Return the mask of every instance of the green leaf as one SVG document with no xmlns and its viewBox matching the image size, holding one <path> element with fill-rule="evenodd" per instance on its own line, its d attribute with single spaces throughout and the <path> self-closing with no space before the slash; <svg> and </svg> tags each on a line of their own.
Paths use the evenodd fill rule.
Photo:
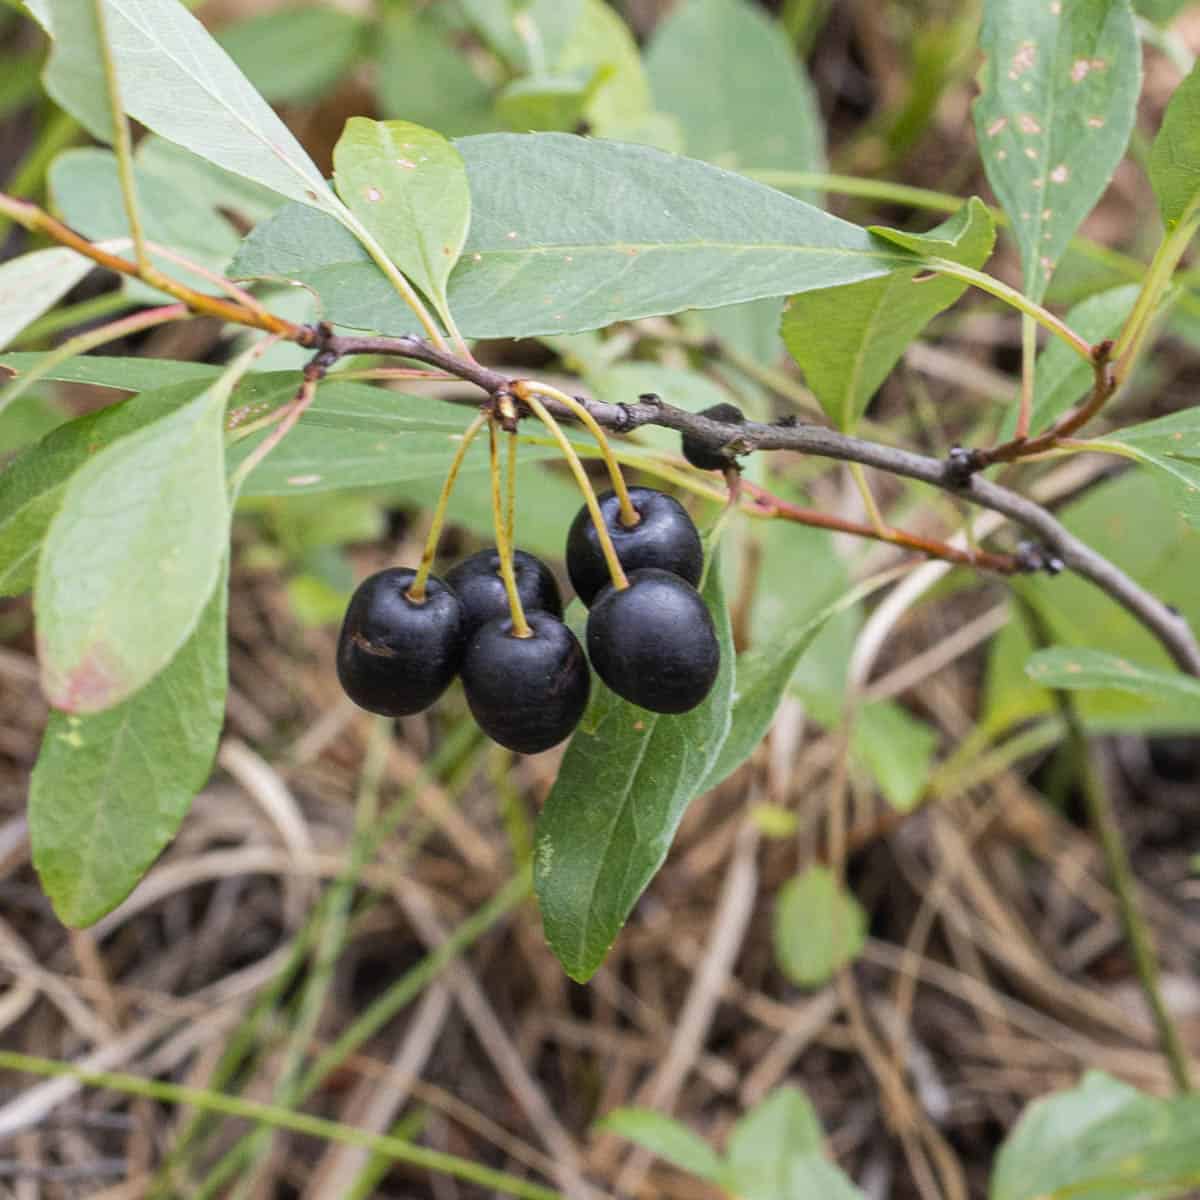
<svg viewBox="0 0 1200 1200">
<path fill-rule="evenodd" d="M 128 698 L 161 671 L 190 636 L 215 585 L 226 550 L 229 511 L 225 488 L 223 433 L 225 391 L 218 385 L 205 391 L 177 411 L 118 440 L 97 453 L 72 476 L 43 544 L 36 575 L 35 604 L 43 692 L 54 707 L 76 714 L 102 711 Z"/>
<path fill-rule="evenodd" d="M 252 226 L 277 211 L 283 201 L 279 194 L 252 181 L 231 173 L 167 139 L 149 134 L 139 142 L 134 157 L 140 177 L 164 180 L 190 197 L 193 203 L 203 205 L 211 211 L 223 210 L 233 214 L 246 226 Z"/>
<path fill-rule="evenodd" d="M 840 599 L 809 619 L 798 621 L 794 629 L 776 632 L 770 640 L 739 655 L 736 666 L 731 724 L 718 755 L 700 789 L 701 793 L 716 787 L 746 760 L 766 735 L 801 659 L 831 618 L 845 609 L 845 603 Z"/>
<path fill-rule="evenodd" d="M 1082 402 L 1092 387 L 1093 366 L 1059 338 L 1052 338 L 1037 359 L 1033 410 L 1030 428 L 1036 431 L 1047 427 L 1073 407 Z M 1126 284 L 1089 296 L 1070 309 L 1065 319 L 1067 324 L 1088 341 L 1095 343 L 1118 335 L 1140 291 L 1139 284 Z M 1013 407 L 1006 417 L 999 440 L 1009 439 L 1015 430 L 1017 412 Z"/>
<path fill-rule="evenodd" d="M 730 1133 L 726 1151 L 727 1162 L 724 1177 L 741 1196 L 784 1196 L 799 1194 L 790 1190 L 792 1165 L 798 1159 L 823 1155 L 823 1133 L 819 1119 L 808 1097 L 797 1088 L 784 1086 L 773 1091 L 754 1109 L 739 1120 Z"/>
<path fill-rule="evenodd" d="M 1161 126 L 1152 146 L 1149 165 L 1149 173 L 1165 226 L 1170 230 L 1194 217 L 1200 200 L 1200 66 L 1194 66 L 1190 73 L 1177 88 L 1166 108 Z"/>
<path fill-rule="evenodd" d="M 646 70 L 657 106 L 677 120 L 683 132 L 683 151 L 729 169 L 770 168 L 817 172 L 825 169 L 824 132 L 813 86 L 781 26 L 745 0 L 696 0 L 678 7 L 656 29 L 646 55 Z M 780 305 L 774 299 L 705 312 L 703 321 L 716 336 L 761 361 L 774 361 L 781 353 L 777 332 Z M 817 194 L 797 193 L 801 199 L 820 205 Z"/>
<path fill-rule="evenodd" d="M 1177 706 L 1200 724 L 1200 682 L 1182 673 L 1153 670 L 1106 652 L 1082 647 L 1076 648 L 1053 647 L 1036 653 L 1026 665 L 1026 672 L 1034 681 L 1048 688 L 1071 689 L 1113 689 L 1142 696 Z"/>
<path fill-rule="evenodd" d="M 220 29 L 215 38 L 264 98 L 274 103 L 302 103 L 316 100 L 332 89 L 353 64 L 361 48 L 365 24 L 356 14 L 332 7 L 289 7 L 277 11 L 257 14 Z"/>
<path fill-rule="evenodd" d="M 1157 420 L 1128 428 L 1094 441 L 1095 446 L 1114 448 L 1153 468 L 1153 476 L 1157 484 L 1166 492 L 1169 504 L 1194 528 L 1200 528 L 1200 413 L 1193 407 Z"/>
<path fill-rule="evenodd" d="M 1150 1097 L 1098 1071 L 1090 1071 L 1076 1088 L 1039 1099 L 1028 1106 L 1016 1127 L 999 1151 L 989 1193 L 991 1200 L 1057 1200 L 1131 1200 L 1182 1194 L 1200 1184 L 1200 1099 L 1193 1094 L 1166 1100 Z"/>
<path fill-rule="evenodd" d="M 134 166 L 144 237 L 187 257 L 210 271 L 222 272 L 237 249 L 239 237 L 230 224 L 194 194 L 160 176 L 147 173 Z M 119 178 L 117 159 L 112 152 L 95 147 L 68 150 L 56 158 L 48 173 L 48 183 L 57 210 L 67 223 L 94 241 L 131 236 Z M 150 257 L 158 269 L 200 292 L 225 295 L 217 284 L 153 252 Z M 154 303 L 161 303 L 164 293 L 135 281 L 126 281 L 133 285 L 133 294 Z"/>
<path fill-rule="evenodd" d="M 571 742 L 536 826 L 535 885 L 547 940 L 569 976 L 582 983 L 596 971 L 637 900 L 664 861 L 683 814 L 715 760 L 729 727 L 733 672 L 733 649 L 718 567 L 711 564 L 703 591 L 721 643 L 721 672 L 707 700 L 691 712 L 678 716 L 655 714 L 622 700 L 596 683 L 589 709 Z"/>
<path fill-rule="evenodd" d="M 378 36 L 378 99 L 382 115 L 403 118 L 454 137 L 494 130 L 500 125 L 492 110 L 491 88 L 475 71 L 467 56 L 455 49 L 447 32 L 438 25 L 436 6 L 412 11 L 389 8 L 381 23 Z"/>
<path fill-rule="evenodd" d="M 721 1173 L 721 1161 L 707 1143 L 678 1121 L 649 1109 L 628 1107 L 612 1110 L 594 1126 L 596 1130 L 616 1134 L 638 1144 L 662 1159 L 685 1171 L 706 1180 L 715 1181 Z"/>
<path fill-rule="evenodd" d="M 1060 515 L 1071 531 L 1161 599 L 1178 607 L 1195 628 L 1200 624 L 1200 594 L 1195 585 L 1195 565 L 1200 553 L 1200 533 L 1169 511 L 1164 513 L 1155 481 L 1146 472 L 1133 471 L 1092 489 Z M 1083 578 L 1067 573 L 1055 578 L 1023 580 L 1016 584 L 1045 620 L 1054 643 L 1066 647 L 1098 647 L 1151 670 L 1172 670 L 1170 659 L 1154 637 L 1120 607 Z M 1021 621 L 1014 617 L 991 644 L 985 693 L 985 725 L 994 730 L 1054 711 L 1053 699 L 1026 675 L 1024 667 L 1034 649 Z M 1116 691 L 1087 691 L 1079 694 L 1079 708 L 1089 727 L 1097 732 L 1119 730 L 1187 731 L 1200 726 L 1187 719 L 1176 704 L 1167 705 Z"/>
<path fill-rule="evenodd" d="M 85 716 L 52 711 L 31 780 L 29 818 L 34 866 L 60 920 L 75 927 L 91 925 L 125 898 L 177 831 L 194 797 L 208 778 L 223 722 L 226 684 L 226 584 L 220 577 L 194 631 L 163 671 L 132 696 L 105 712 Z"/>
<path fill-rule="evenodd" d="M 8 456 L 17 451 L 25 448 L 66 422 L 70 414 L 62 406 L 46 397 L 27 392 L 0 414 L 0 456 Z"/>
<path fill-rule="evenodd" d="M 1163 26 L 1169 25 L 1175 18 L 1188 4 L 1190 0 L 1135 0 L 1135 9 L 1137 13 L 1158 25 Z"/>
<path fill-rule="evenodd" d="M 911 263 L 911 257 L 874 239 L 866 231 L 767 187 L 703 163 L 645 147 L 552 134 L 487 134 L 458 141 L 471 180 L 471 232 L 449 286 L 449 304 L 464 335 L 479 337 L 531 336 L 600 328 L 615 321 L 828 287 L 880 276 Z M 239 276 L 295 278 L 319 291 L 329 319 L 356 328 L 396 332 L 415 328 L 410 312 L 351 236 L 317 212 L 291 205 L 249 235 L 231 268 Z"/>
<path fill-rule="evenodd" d="M 123 103 L 128 114 L 146 127 L 235 174 L 257 182 L 293 200 L 337 214 L 341 211 L 321 174 L 290 131 L 198 21 L 178 0 L 104 0 L 105 24 Z M 78 18 L 84 7 L 56 0 L 53 7 L 65 10 L 48 22 L 35 9 L 33 13 L 56 41 L 47 90 L 100 140 L 110 140 L 112 128 L 102 129 L 101 104 L 94 83 L 101 59 L 94 23 Z"/>
<path fill-rule="evenodd" d="M 112 113 L 100 47 L 100 33 L 95 5 L 77 0 L 46 0 L 44 12 L 31 8 L 31 15 L 41 21 L 53 40 L 43 78 L 47 93 L 64 109 L 70 113 L 100 142 L 114 141 Z"/>
<path fill-rule="evenodd" d="M 649 84 L 636 39 L 619 14 L 603 0 L 585 0 L 578 21 L 558 60 L 557 70 L 565 74 L 587 69 L 597 74 L 597 83 L 585 105 L 584 115 L 594 136 L 651 145 L 670 152 L 682 149 L 682 139 L 677 123 L 664 114 L 655 112 Z"/>
<path fill-rule="evenodd" d="M 556 63 L 580 17 L 584 0 L 459 0 L 465 16 L 495 52 L 515 69 L 523 73 L 536 72 Z"/>
<path fill-rule="evenodd" d="M 826 984 L 838 970 L 855 959 L 864 945 L 867 927 L 866 913 L 852 895 L 839 887 L 831 871 L 824 866 L 814 865 L 789 880 L 780 891 L 775 910 L 773 928 L 775 952 L 780 968 L 790 981 L 802 987 L 815 988 Z"/>
<path fill-rule="evenodd" d="M 1104 191 L 1124 153 L 1134 120 L 1141 76 L 1141 52 L 1129 0 L 1072 0 L 1068 3 L 1050 3 L 1045 0 L 986 0 L 980 43 L 986 57 L 980 78 L 981 94 L 973 106 L 977 138 L 988 178 L 1010 219 L 1023 261 L 1025 291 L 1036 300 L 1043 296 L 1053 270 L 1073 234 Z"/>
<path fill-rule="evenodd" d="M 403 273 L 433 301 L 444 318 L 447 312 L 446 283 L 462 250 L 470 221 L 471 197 L 461 154 L 439 134 L 406 121 L 379 122 L 355 116 L 348 121 L 333 153 L 336 186 L 342 199 Z"/>
<path fill-rule="evenodd" d="M 52 248 L 24 254 L 0 265 L 0 349 L 6 346 L 27 326 L 51 308 L 94 267 L 92 261 L 67 248 Z"/>
<path fill-rule="evenodd" d="M 37 556 L 49 525 L 60 506 L 68 478 L 93 455 L 119 438 L 175 410 L 195 398 L 197 386 L 191 384 L 146 393 L 133 400 L 71 420 L 23 453 L 0 474 L 0 595 L 15 595 L 30 589 L 34 583 Z"/>
<path fill-rule="evenodd" d="M 852 736 L 852 747 L 855 758 L 867 766 L 889 804 L 900 812 L 911 812 L 923 794 L 939 739 L 935 728 L 911 716 L 904 708 L 886 700 L 865 705 L 858 713 Z"/>
<path fill-rule="evenodd" d="M 945 276 L 928 274 L 916 260 L 911 267 L 881 278 L 789 298 L 780 327 L 783 340 L 832 422 L 840 429 L 852 431 L 873 395 L 911 343 L 932 318 L 958 300 L 967 285 Z M 995 225 L 985 205 L 975 198 L 928 235 L 912 235 L 877 227 L 872 232 L 917 254 L 947 258 L 977 270 L 990 257 L 995 237 Z"/>
<path fill-rule="evenodd" d="M 823 133 L 814 91 L 781 26 L 746 0 L 693 0 L 677 7 L 656 29 L 644 61 L 657 108 L 676 117 L 684 133 L 686 154 L 732 170 L 779 167 L 795 170 L 820 170 L 823 162 Z"/>
<path fill-rule="evenodd" d="M 496 99 L 496 111 L 507 127 L 517 131 L 530 130 L 572 131 L 580 122 L 597 80 L 597 72 L 585 68 L 579 72 L 529 76 L 514 81 L 505 87 Z"/>
</svg>

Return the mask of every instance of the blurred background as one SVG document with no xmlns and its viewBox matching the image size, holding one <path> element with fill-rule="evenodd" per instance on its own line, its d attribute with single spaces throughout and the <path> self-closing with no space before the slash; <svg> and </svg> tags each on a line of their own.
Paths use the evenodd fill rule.
<svg viewBox="0 0 1200 1200">
<path fill-rule="evenodd" d="M 940 569 L 903 602 L 874 599 L 832 621 L 802 663 L 771 734 L 744 768 L 690 808 L 669 858 L 590 985 L 571 984 L 544 944 L 536 906 L 516 884 L 561 751 L 518 760 L 477 733 L 457 687 L 429 713 L 390 725 L 353 708 L 336 685 L 332 646 L 352 586 L 375 568 L 417 561 L 444 468 L 389 485 L 387 444 L 355 487 L 290 498 L 248 495 L 233 526 L 229 712 L 216 768 L 174 842 L 128 901 L 90 930 L 68 931 L 56 919 L 31 869 L 23 809 L 43 727 L 29 599 L 0 600 L 0 1045 L 237 1094 L 397 1136 L 577 1194 L 688 1198 L 722 1194 L 591 1124 L 615 1106 L 641 1104 L 671 1113 L 718 1148 L 736 1120 L 783 1084 L 806 1091 L 834 1157 L 869 1197 L 983 1196 L 997 1150 L 1027 1103 L 1097 1067 L 1156 1094 L 1170 1087 L 1050 700 L 1022 672 L 1031 647 L 1002 580 Z M 649 143 L 747 173 L 855 221 L 926 231 L 971 194 L 992 202 L 972 132 L 980 5 L 947 0 L 585 1 L 573 27 L 539 3 L 531 33 L 497 0 L 294 5 L 218 0 L 195 10 L 324 170 L 347 117 L 407 118 L 451 136 L 548 128 Z M 491 1189 L 299 1133 L 248 1136 L 253 1126 L 151 1101 L 0 1076 L 0 1197 L 477 1198 Z M 482 361 L 615 401 L 652 391 L 693 410 L 729 399 L 758 417 L 813 419 L 814 401 L 776 334 L 780 302 L 767 301 L 577 335 L 479 346 Z M 1193 1055 L 1200 1051 L 1199 741 L 1176 712 L 1096 693 L 1085 705 L 1162 955 L 1165 995 Z M 1019 318 L 975 295 L 940 316 L 874 397 L 862 433 L 932 454 L 993 439 L 1012 409 L 1020 370 Z M 1129 155 L 1056 276 L 1046 303 L 1058 312 L 1137 279 L 1160 234 L 1142 164 L 1167 99 L 1200 48 L 1200 5 L 1144 0 L 1145 88 Z M 1165 513 L 1153 480 L 1099 457 L 1022 467 L 1010 481 L 1053 506 L 1075 531 L 1200 623 L 1199 535 Z M 901 556 L 892 548 L 776 521 L 732 525 L 725 562 L 739 647 L 761 646 Z M 45 37 L 9 0 L 0 6 L 0 180 L 98 238 L 107 219 L 71 183 L 88 136 L 40 92 Z M 1187 408 L 1200 381 L 1200 294 L 1186 289 L 1157 348 L 1109 418 L 1122 426 Z M 1079 579 L 1022 583 L 1059 638 L 1155 658 L 1144 633 Z M 566 524 L 579 502 L 563 470 L 531 456 L 522 473 L 517 543 L 560 567 Z M 41 383 L 0 416 L 0 461 L 116 393 L 74 383 Z M 96 271 L 18 341 L 17 350 L 46 350 L 132 309 L 130 286 Z M 749 471 L 780 494 L 861 521 L 864 502 L 843 466 L 779 455 Z M 102 353 L 223 363 L 243 344 L 215 323 L 198 319 L 107 344 Z M 249 190 L 243 205 L 156 235 L 219 269 L 267 207 Z M 871 480 L 890 522 L 943 537 L 963 522 L 948 498 L 888 477 Z M 465 471 L 442 552 L 446 565 L 490 541 L 486 472 Z M 846 890 L 827 885 L 827 821 L 835 806 L 847 835 Z M 307 293 L 272 288 L 263 299 L 292 320 L 314 317 Z M 1015 246 L 1003 236 L 989 270 L 1019 284 Z M 138 152 L 176 182 L 184 170 L 147 137 Z M 33 245 L 25 232 L 0 225 L 3 259 Z M 262 368 L 300 366 L 300 350 L 277 347 Z M 661 430 L 643 440 L 675 450 Z M 849 988 L 833 975 L 850 958 Z"/>
</svg>

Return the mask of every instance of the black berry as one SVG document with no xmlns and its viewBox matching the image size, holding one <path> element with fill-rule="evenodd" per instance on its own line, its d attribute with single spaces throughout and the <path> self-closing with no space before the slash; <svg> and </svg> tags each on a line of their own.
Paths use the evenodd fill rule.
<svg viewBox="0 0 1200 1200">
<path fill-rule="evenodd" d="M 517 753 L 530 754 L 541 752 L 563 740 L 575 729 L 587 705 L 591 680 L 586 659 L 574 634 L 560 620 L 546 612 L 530 612 L 525 615 L 534 635 L 526 638 L 514 637 L 511 617 L 498 617 L 478 629 L 470 640 L 462 666 L 462 680 L 469 707 L 481 729 L 496 742 Z"/>
<path fill-rule="evenodd" d="M 674 574 L 656 569 L 642 569 L 629 574 L 629 588 L 618 590 L 612 587 L 602 591 L 590 613 L 587 625 L 587 652 L 599 677 L 622 698 L 658 713 L 683 713 L 699 705 L 709 693 L 718 675 L 720 651 L 711 617 L 697 590 Z"/>
<path fill-rule="evenodd" d="M 599 499 L 601 511 L 619 560 L 626 572 L 643 568 L 655 568 L 673 573 L 693 585 L 699 582 L 703 567 L 703 548 L 696 526 L 684 508 L 673 497 L 651 488 L 635 487 L 629 489 L 631 501 L 640 518 L 638 525 L 627 528 L 621 523 L 619 500 L 614 492 L 606 492 Z M 599 591 L 611 581 L 594 525 L 585 504 L 576 516 L 569 530 L 566 546 L 566 563 L 571 582 L 583 603 L 590 607 Z"/>
<path fill-rule="evenodd" d="M 440 578 L 428 577 L 424 602 L 415 604 L 406 594 L 416 574 L 409 568 L 390 568 L 368 577 L 356 589 L 349 604 L 339 637 L 336 662 L 339 679 L 348 696 L 360 707 L 385 716 L 410 715 L 424 710 L 438 698 L 459 671 L 468 638 L 461 604 L 453 591 Z"/>
<path fill-rule="evenodd" d="M 719 448 L 715 449 L 694 435 L 682 434 L 682 454 L 691 465 L 701 470 L 722 470 L 731 465 L 731 459 L 722 454 Z M 735 405 L 728 403 L 721 403 L 702 410 L 698 415 L 720 422 L 740 424 L 744 421 L 744 413 Z"/>
<path fill-rule="evenodd" d="M 495 547 L 481 551 L 455 565 L 445 576 L 445 581 L 456 593 L 462 605 L 469 635 L 489 621 L 509 614 L 509 602 L 499 570 L 499 555 Z M 561 618 L 563 609 L 558 586 L 549 568 L 539 558 L 520 550 L 514 550 L 513 564 L 518 593 L 524 608 L 531 611 L 544 611 Z"/>
</svg>

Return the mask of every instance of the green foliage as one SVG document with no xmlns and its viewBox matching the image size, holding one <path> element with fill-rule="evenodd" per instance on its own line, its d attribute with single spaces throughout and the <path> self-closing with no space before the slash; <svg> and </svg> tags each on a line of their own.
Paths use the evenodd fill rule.
<svg viewBox="0 0 1200 1200">
<path fill-rule="evenodd" d="M 1170 230 L 1195 218 L 1200 197 L 1200 177 L 1195 166 L 1200 159 L 1200 68 L 1194 68 L 1172 96 L 1164 115 L 1162 125 L 1152 147 L 1149 168 L 1150 179 L 1155 191 L 1165 226 Z"/>
<path fill-rule="evenodd" d="M 816 1113 L 806 1095 L 794 1087 L 783 1086 L 766 1096 L 756 1108 L 745 1114 L 731 1130 L 724 1157 L 718 1156 L 709 1146 L 679 1122 L 651 1110 L 635 1108 L 613 1109 L 596 1127 L 626 1137 L 674 1165 L 745 1200 L 778 1200 L 782 1197 L 820 1196 L 838 1200 L 861 1200 L 863 1194 L 824 1155 L 822 1130 Z"/>
<path fill-rule="evenodd" d="M 594 678 L 592 699 L 583 722 L 573 738 L 537 824 L 535 839 L 535 886 L 547 940 L 569 976 L 583 983 L 596 971 L 637 900 L 662 863 L 685 811 L 714 763 L 729 729 L 733 686 L 733 650 L 719 570 L 711 564 L 703 592 L 717 630 L 721 651 L 721 671 L 707 701 L 677 718 L 650 712 L 618 698 Z"/>
<path fill-rule="evenodd" d="M 989 1194 L 991 1200 L 1033 1200 L 1042 1197 L 1058 1200 L 1132 1200 L 1136 1198 L 1177 1196 L 1192 1191 L 1200 1180 L 1200 1098 L 1189 1094 L 1170 1101 L 1149 1097 L 1099 1071 L 1089 1071 L 1078 1087 L 1035 1101 L 1027 1109 L 997 1157 Z"/>
<path fill-rule="evenodd" d="M 365 30 L 362 17 L 335 7 L 289 5 L 286 9 L 258 14 L 224 27 L 215 38 L 262 96 L 273 103 L 313 101 L 332 88 L 353 64 L 360 51 Z"/>
<path fill-rule="evenodd" d="M 449 305 L 463 334 L 478 337 L 517 337 L 595 329 L 619 320 L 829 287 L 880 276 L 911 263 L 911 257 L 882 245 L 863 230 L 779 192 L 701 162 L 634 145 L 587 141 L 561 134 L 493 134 L 458 141 L 471 183 L 471 230 L 449 285 Z M 299 279 L 320 293 L 328 317 L 351 327 L 396 333 L 414 330 L 413 317 L 353 237 L 313 209 L 293 204 L 251 233 L 230 268 L 236 275 Z"/>
<path fill-rule="evenodd" d="M 65 248 L 53 248 L 28 253 L 0 265 L 0 349 L 4 348 L 28 325 L 47 311 L 92 269 L 91 262 L 75 252 Z M 0 411 L 4 406 L 4 399 L 0 394 Z"/>
<path fill-rule="evenodd" d="M 212 591 L 226 553 L 228 535 L 223 446 L 224 390 L 214 385 L 171 414 L 120 439 L 92 456 L 70 479 L 47 532 L 38 562 L 35 589 L 42 686 L 50 703 L 70 713 L 98 712 L 130 697 L 163 669 L 191 634 Z"/>
<path fill-rule="evenodd" d="M 1026 293 L 1039 300 L 1067 243 L 1106 187 L 1125 150 L 1134 119 L 1141 78 L 1141 50 L 1128 0 L 1078 0 L 1054 5 L 1041 0 L 986 0 L 980 44 L 986 57 L 974 113 L 979 148 L 990 182 L 1008 215 L 1021 252 Z"/>
<path fill-rule="evenodd" d="M 446 283 L 463 247 L 470 219 L 470 196 L 463 160 L 453 146 L 437 134 L 405 121 L 378 122 L 355 116 L 348 121 L 334 152 L 335 182 L 341 198 L 402 272 L 432 300 L 442 315 L 447 312 Z"/>
<path fill-rule="evenodd" d="M 867 915 L 855 898 L 839 885 L 832 872 L 824 866 L 812 865 L 787 882 L 779 892 L 774 917 L 774 948 L 779 967 L 791 981 L 801 987 L 814 988 L 826 984 L 837 971 L 855 959 L 861 951 L 866 937 Z"/>
<path fill-rule="evenodd" d="M 1177 507 L 1177 514 L 1195 528 L 1200 528 L 1200 421 L 1194 408 L 1185 410 L 1160 419 L 1124 429 L 1092 443 L 1096 448 L 1108 448 L 1136 459 L 1152 468 L 1155 481 L 1162 487 L 1170 504 Z"/>
<path fill-rule="evenodd" d="M 1184 719 L 1200 724 L 1200 682 L 1182 673 L 1152 670 L 1103 651 L 1081 648 L 1074 649 L 1050 648 L 1034 655 L 1025 668 L 1029 676 L 1043 686 L 1060 689 L 1110 689 L 1134 694 L 1177 707 Z"/>
<path fill-rule="evenodd" d="M 125 700 L 89 716 L 56 711 L 50 715 L 31 782 L 29 816 L 34 865 L 61 921 L 83 927 L 96 921 L 128 895 L 175 833 L 210 771 L 224 717 L 226 682 L 226 582 L 222 572 L 193 632 L 163 670 Z"/>
<path fill-rule="evenodd" d="M 786 347 L 804 371 L 808 382 L 834 426 L 852 431 L 875 392 L 907 348 L 934 316 L 955 302 L 967 287 L 963 282 L 929 273 L 919 258 L 939 257 L 973 268 L 981 267 L 992 252 L 996 227 L 985 205 L 976 198 L 928 235 L 918 236 L 877 227 L 871 232 L 920 256 L 908 270 L 899 270 L 882 277 L 822 291 L 811 291 L 789 298 L 780 329 Z"/>
</svg>

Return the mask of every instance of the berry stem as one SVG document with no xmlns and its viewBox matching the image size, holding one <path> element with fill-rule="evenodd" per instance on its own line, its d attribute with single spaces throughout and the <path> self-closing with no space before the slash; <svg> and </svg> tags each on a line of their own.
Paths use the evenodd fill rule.
<svg viewBox="0 0 1200 1200">
<path fill-rule="evenodd" d="M 516 582 L 513 564 L 513 549 L 511 539 L 511 529 L 508 525 L 501 498 L 501 472 L 498 447 L 497 422 L 491 418 L 488 425 L 491 485 L 494 526 L 501 576 L 508 599 L 512 621 L 513 635 L 519 638 L 533 637 L 533 632 L 526 619 Z M 512 487 L 512 465 L 510 464 L 510 491 Z"/>
<path fill-rule="evenodd" d="M 629 583 L 617 555 L 598 503 L 594 490 L 575 449 L 565 435 L 558 423 L 532 391 L 521 397 L 530 409 L 547 428 L 558 444 L 581 490 L 596 532 L 614 587 L 619 590 L 629 587 Z"/>
<path fill-rule="evenodd" d="M 506 535 L 510 545 L 514 544 L 515 536 L 517 463 L 518 435 L 515 429 L 509 433 L 507 445 L 506 511 L 505 516 Z"/>
<path fill-rule="evenodd" d="M 604 431 L 584 405 L 568 394 L 552 386 L 533 380 L 515 382 L 513 392 L 521 399 L 527 402 L 529 393 L 535 391 L 556 400 L 570 411 L 596 439 L 619 501 L 620 511 L 620 521 L 623 527 L 632 528 L 639 524 L 641 519 L 631 500 L 623 475 Z"/>
<path fill-rule="evenodd" d="M 426 597 L 426 585 L 437 551 L 449 501 L 467 450 L 487 419 L 484 414 L 480 414 L 466 429 L 459 446 L 452 460 L 435 508 L 431 524 L 416 574 L 406 594 L 408 599 L 417 604 L 423 603 Z"/>
</svg>

